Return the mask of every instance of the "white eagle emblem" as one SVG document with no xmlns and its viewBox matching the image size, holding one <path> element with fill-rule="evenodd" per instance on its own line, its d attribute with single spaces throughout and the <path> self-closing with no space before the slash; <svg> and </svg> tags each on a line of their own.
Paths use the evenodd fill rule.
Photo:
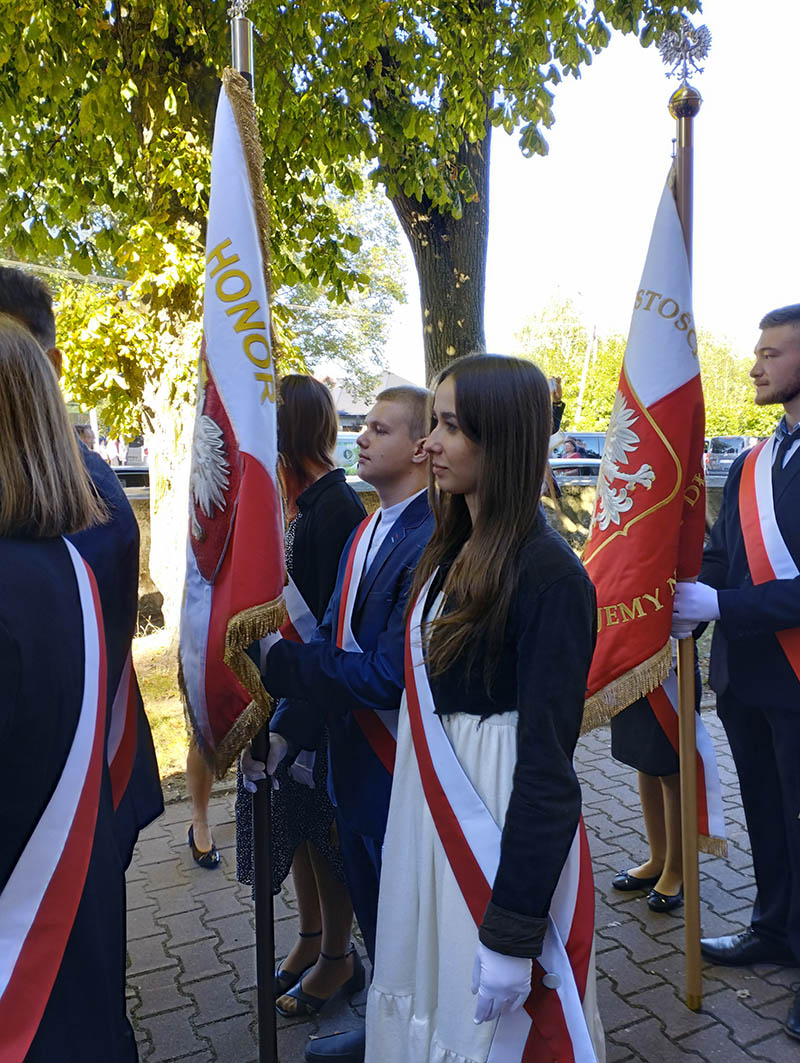
<svg viewBox="0 0 800 1063">
<path fill-rule="evenodd" d="M 204 532 L 196 516 L 195 506 L 199 507 L 207 518 L 211 518 L 217 510 L 225 510 L 225 492 L 229 485 L 230 465 L 226 459 L 223 433 L 218 424 L 207 413 L 197 415 L 193 442 L 190 481 L 192 536 L 197 540 L 204 539 Z"/>
<path fill-rule="evenodd" d="M 649 464 L 644 464 L 634 473 L 623 473 L 618 466 L 628 464 L 628 456 L 636 450 L 641 439 L 631 428 L 639 418 L 627 406 L 623 394 L 617 390 L 612 410 L 609 428 L 603 451 L 598 480 L 598 500 L 596 520 L 601 531 L 605 531 L 611 524 L 619 525 L 621 514 L 631 509 L 634 501 L 630 494 L 637 485 L 642 485 L 649 490 L 655 479 L 655 472 Z M 612 486 L 617 479 L 624 482 L 618 489 Z"/>
</svg>

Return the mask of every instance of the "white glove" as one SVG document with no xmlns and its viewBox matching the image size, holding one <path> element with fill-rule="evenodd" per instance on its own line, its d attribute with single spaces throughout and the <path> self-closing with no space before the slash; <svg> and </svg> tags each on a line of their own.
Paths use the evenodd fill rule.
<svg viewBox="0 0 800 1063">
<path fill-rule="evenodd" d="M 263 761 L 254 759 L 252 755 L 252 748 L 249 743 L 241 753 L 241 765 L 243 777 L 243 784 L 246 790 L 251 793 L 256 793 L 258 781 L 263 780 L 269 775 L 273 776 L 278 765 L 288 751 L 288 744 L 284 738 L 276 733 L 270 733 L 270 742 L 266 765 Z M 277 780 L 272 779 L 273 788 L 278 789 Z"/>
<path fill-rule="evenodd" d="M 511 1012 L 522 1006 L 531 991 L 532 963 L 531 959 L 508 956 L 491 950 L 479 942 L 474 964 L 471 989 L 478 997 L 474 1021 L 476 1025 L 496 1018 L 501 1014 Z"/>
<path fill-rule="evenodd" d="M 676 584 L 673 606 L 673 624 L 678 620 L 682 626 L 689 624 L 693 628 L 703 621 L 717 620 L 720 616 L 717 590 L 703 583 L 680 582 Z"/>
<path fill-rule="evenodd" d="M 696 625 L 692 623 L 681 621 L 673 614 L 671 633 L 672 638 L 680 640 L 691 637 Z"/>
</svg>

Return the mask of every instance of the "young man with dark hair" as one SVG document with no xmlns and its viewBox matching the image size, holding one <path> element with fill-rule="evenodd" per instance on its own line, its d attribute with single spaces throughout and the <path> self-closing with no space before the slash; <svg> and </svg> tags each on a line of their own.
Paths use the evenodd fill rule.
<svg viewBox="0 0 800 1063">
<path fill-rule="evenodd" d="M 390 797 L 397 715 L 404 686 L 403 647 L 406 603 L 414 568 L 433 530 L 433 517 L 427 502 L 428 461 L 422 445 L 427 432 L 427 390 L 404 386 L 379 393 L 359 440 L 358 475 L 375 488 L 381 507 L 357 528 L 342 553 L 335 588 L 324 618 L 309 644 L 279 641 L 269 650 L 263 669 L 264 684 L 271 695 L 288 699 L 272 717 L 268 769 L 272 772 L 288 752 L 315 748 L 322 727 L 329 728 L 329 789 L 336 808 L 338 832 L 348 886 L 369 957 L 373 962 L 382 845 Z M 364 1059 L 364 1028 L 308 1042 L 305 1060 L 350 1063 Z M 316 1011 L 318 1004 L 304 992 L 302 978 L 288 994 L 305 1013 Z M 264 777 L 264 765 L 244 756 L 243 769 L 250 780 Z M 295 970 L 292 952 L 283 963 Z"/>
<path fill-rule="evenodd" d="M 783 404 L 784 413 L 772 437 L 738 457 L 731 468 L 698 583 L 677 583 L 674 604 L 673 632 L 683 638 L 701 621 L 716 620 L 711 652 L 710 681 L 737 768 L 753 859 L 757 893 L 750 926 L 739 934 L 701 940 L 703 957 L 717 964 L 740 966 L 763 963 L 793 966 L 800 964 L 800 601 L 800 345 L 800 303 L 775 310 L 763 317 L 752 370 L 756 405 Z M 800 993 L 791 1007 L 785 1028 L 788 1035 L 800 1040 Z"/>
</svg>

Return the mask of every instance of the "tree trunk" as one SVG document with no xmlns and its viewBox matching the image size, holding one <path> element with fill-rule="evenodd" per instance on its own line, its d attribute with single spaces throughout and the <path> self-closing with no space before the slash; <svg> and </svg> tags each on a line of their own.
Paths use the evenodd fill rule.
<svg viewBox="0 0 800 1063">
<path fill-rule="evenodd" d="M 477 192 L 474 202 L 464 202 L 462 218 L 437 211 L 424 196 L 421 202 L 401 194 L 392 198 L 394 209 L 411 245 L 418 274 L 421 298 L 426 376 L 428 383 L 452 360 L 472 352 L 485 350 L 484 314 L 485 280 L 489 216 L 489 179 L 491 139 L 491 126 L 487 121 L 485 138 L 475 143 L 464 143 L 457 155 L 457 168 L 468 167 Z"/>
</svg>

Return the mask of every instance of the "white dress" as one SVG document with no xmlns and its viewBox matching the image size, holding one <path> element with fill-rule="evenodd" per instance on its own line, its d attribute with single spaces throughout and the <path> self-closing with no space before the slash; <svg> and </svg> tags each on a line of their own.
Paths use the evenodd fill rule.
<svg viewBox="0 0 800 1063">
<path fill-rule="evenodd" d="M 401 707 L 394 777 L 384 849 L 378 915 L 375 971 L 368 998 L 366 1063 L 486 1063 L 497 1021 L 474 1025 L 476 998 L 471 992 L 471 978 L 479 933 L 445 855 L 422 789 L 404 695 Z M 517 755 L 517 712 L 510 712 L 486 718 L 481 724 L 475 715 L 455 714 L 440 718 L 461 764 L 495 821 L 502 826 L 510 796 Z M 605 1060 L 603 1033 L 597 1009 L 593 948 L 583 1006 L 599 1063 Z"/>
</svg>

